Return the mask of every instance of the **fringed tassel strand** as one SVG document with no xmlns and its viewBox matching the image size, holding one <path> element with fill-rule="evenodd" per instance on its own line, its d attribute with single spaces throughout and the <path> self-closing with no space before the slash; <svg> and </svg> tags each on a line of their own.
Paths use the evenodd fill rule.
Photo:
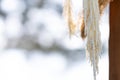
<svg viewBox="0 0 120 80">
<path fill-rule="evenodd" d="M 87 43 L 86 50 L 86 54 L 88 57 L 93 67 L 94 76 L 94 80 L 96 80 L 96 75 L 98 71 L 98 64 L 99 56 L 101 52 L 101 37 L 99 27 L 99 22 L 100 14 L 99 9 L 98 0 L 83 0 L 84 16 L 85 29 L 85 33 L 87 36 Z"/>
<path fill-rule="evenodd" d="M 67 24 L 69 28 L 69 33 L 71 38 L 71 34 L 72 36 L 75 32 L 76 25 L 74 20 L 73 19 L 73 14 L 71 5 L 71 3 L 72 5 L 71 0 L 65 0 L 64 8 L 63 12 L 65 12 L 63 14 L 66 20 Z"/>
</svg>

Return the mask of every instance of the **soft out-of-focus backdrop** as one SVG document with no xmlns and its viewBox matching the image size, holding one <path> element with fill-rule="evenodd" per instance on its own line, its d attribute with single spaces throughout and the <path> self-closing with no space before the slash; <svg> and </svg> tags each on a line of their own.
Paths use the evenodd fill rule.
<svg viewBox="0 0 120 80">
<path fill-rule="evenodd" d="M 0 80 L 93 80 L 93 75 L 92 68 L 89 62 L 85 58 L 85 43 L 81 38 L 77 36 L 73 36 L 71 39 L 69 38 L 68 29 L 63 18 L 62 13 L 63 4 L 64 0 L 0 0 Z M 97 75 L 98 80 L 108 80 L 108 40 L 109 34 L 108 15 L 109 11 L 110 10 L 106 9 L 101 19 L 100 24 L 103 48 L 102 53 L 99 64 L 99 72 L 98 77 Z M 76 0 L 72 2 L 74 3 L 73 4 L 76 15 L 80 9 L 82 14 L 82 0 Z"/>
</svg>

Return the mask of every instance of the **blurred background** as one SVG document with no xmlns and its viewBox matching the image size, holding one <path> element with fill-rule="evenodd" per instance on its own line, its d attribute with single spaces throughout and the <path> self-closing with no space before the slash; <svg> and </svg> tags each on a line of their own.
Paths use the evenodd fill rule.
<svg viewBox="0 0 120 80">
<path fill-rule="evenodd" d="M 86 61 L 85 50 L 85 41 L 83 41 L 79 36 L 73 36 L 70 40 L 69 35 L 68 28 L 65 24 L 62 13 L 63 11 L 63 4 L 64 0 L 0 0 L 0 80 L 93 80 L 93 71 L 91 65 L 87 59 Z M 97 75 L 98 80 L 108 80 L 108 49 L 109 27 L 109 16 L 109 10 L 107 7 L 102 17 L 100 22 L 100 26 L 102 41 L 103 46 L 102 47 L 102 51 L 99 63 L 99 72 L 98 77 Z M 75 0 L 77 1 L 73 1 L 73 5 L 75 13 L 76 15 L 81 9 L 81 14 L 82 12 L 82 0 Z"/>
</svg>

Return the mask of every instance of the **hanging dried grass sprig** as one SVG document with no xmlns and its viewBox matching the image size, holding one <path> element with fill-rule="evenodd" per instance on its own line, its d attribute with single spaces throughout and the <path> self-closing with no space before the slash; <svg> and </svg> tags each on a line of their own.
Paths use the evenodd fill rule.
<svg viewBox="0 0 120 80">
<path fill-rule="evenodd" d="M 86 51 L 87 59 L 88 57 L 93 67 L 94 76 L 94 80 L 96 80 L 96 75 L 98 72 L 98 66 L 99 58 L 101 51 L 101 36 L 99 28 L 99 24 L 100 16 L 103 12 L 104 9 L 110 1 L 111 0 L 83 0 L 83 17 L 80 18 L 82 19 L 79 19 L 78 18 L 78 23 L 79 21 L 80 20 L 82 20 L 81 24 L 81 28 L 80 30 L 82 39 L 83 38 L 87 37 Z M 71 6 L 71 2 L 70 0 L 66 0 L 64 7 L 64 15 L 67 21 L 69 27 L 70 35 L 74 34 L 75 32 L 76 25 L 78 26 L 80 25 L 75 24 L 74 19 L 73 21 L 73 16 Z M 79 18 L 79 15 L 78 17 Z"/>
<path fill-rule="evenodd" d="M 70 36 L 74 34 L 75 32 L 76 25 L 74 19 L 73 21 L 73 17 L 72 6 L 71 8 L 72 5 L 71 0 L 65 0 L 64 6 L 63 10 L 64 8 L 63 13 L 63 14 L 66 20 L 67 24 L 69 28 L 69 32 Z"/>
</svg>

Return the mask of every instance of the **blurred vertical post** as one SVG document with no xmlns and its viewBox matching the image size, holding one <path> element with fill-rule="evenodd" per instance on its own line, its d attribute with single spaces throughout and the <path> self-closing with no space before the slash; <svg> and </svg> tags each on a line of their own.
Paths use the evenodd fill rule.
<svg viewBox="0 0 120 80">
<path fill-rule="evenodd" d="M 110 33 L 109 48 L 109 80 L 120 80 L 120 0 L 113 0 L 110 5 Z"/>
</svg>

